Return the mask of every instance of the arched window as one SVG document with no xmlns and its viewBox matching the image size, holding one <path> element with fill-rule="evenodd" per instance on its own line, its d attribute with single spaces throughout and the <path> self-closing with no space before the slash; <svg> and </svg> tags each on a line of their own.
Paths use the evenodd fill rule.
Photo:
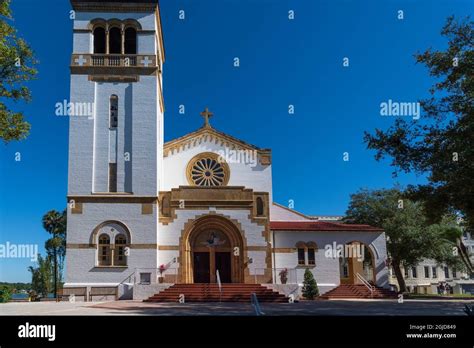
<svg viewBox="0 0 474 348">
<path fill-rule="evenodd" d="M 133 240 L 130 232 L 126 225 L 119 221 L 113 221 L 109 220 L 101 223 L 95 227 L 90 237 L 90 243 L 93 243 L 97 245 L 97 266 L 126 266 L 128 262 L 128 253 L 127 251 Z"/>
<path fill-rule="evenodd" d="M 135 29 L 135 28 L 130 27 L 125 30 L 125 42 L 124 46 L 125 50 L 124 54 L 136 54 L 137 52 L 137 33 Z"/>
<path fill-rule="evenodd" d="M 169 197 L 165 196 L 166 197 L 163 197 L 161 204 L 161 211 L 163 216 L 169 216 L 171 212 L 170 209 L 170 204 Z"/>
<path fill-rule="evenodd" d="M 114 27 L 109 30 L 109 53 L 114 54 L 121 54 L 122 52 L 122 38 L 121 29 L 117 27 Z"/>
<path fill-rule="evenodd" d="M 93 33 L 94 41 L 94 53 L 97 54 L 105 54 L 106 52 L 106 36 L 105 29 L 102 27 L 98 27 L 96 28 L 95 28 Z"/>
<path fill-rule="evenodd" d="M 110 98 L 110 103 L 109 101 L 110 106 L 109 115 L 109 127 L 112 128 L 116 128 L 118 125 L 118 96 L 113 94 Z"/>
<path fill-rule="evenodd" d="M 122 234 L 120 234 L 116 236 L 115 240 L 114 261 L 114 265 L 117 266 L 125 266 L 127 263 L 127 258 L 125 254 L 125 249 L 127 246 L 127 242 L 126 237 Z"/>
<path fill-rule="evenodd" d="M 104 234 L 103 234 L 99 236 L 98 243 L 98 262 L 99 266 L 107 266 L 111 265 L 111 261 L 110 254 L 111 253 L 110 246 L 110 239 L 108 235 Z"/>
<path fill-rule="evenodd" d="M 297 249 L 298 257 L 298 265 L 305 265 L 305 249 L 303 248 L 299 248 Z"/>
<path fill-rule="evenodd" d="M 297 252 L 298 264 L 299 265 L 304 265 L 306 264 L 305 255 L 306 247 L 305 243 L 300 241 L 301 242 L 296 243 Z"/>
<path fill-rule="evenodd" d="M 257 212 L 257 216 L 263 216 L 264 214 L 264 206 L 263 199 L 261 197 L 257 197 L 256 202 Z"/>
<path fill-rule="evenodd" d="M 315 256 L 317 247 L 316 243 L 312 242 L 308 242 L 307 245 L 308 261 L 308 265 L 315 265 Z"/>
</svg>

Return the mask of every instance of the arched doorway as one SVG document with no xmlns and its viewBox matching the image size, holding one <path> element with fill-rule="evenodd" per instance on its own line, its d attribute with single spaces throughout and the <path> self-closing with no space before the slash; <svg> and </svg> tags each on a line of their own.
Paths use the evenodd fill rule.
<svg viewBox="0 0 474 348">
<path fill-rule="evenodd" d="M 180 265 L 181 281 L 184 283 L 217 283 L 217 270 L 222 283 L 243 283 L 244 267 L 243 259 L 244 254 L 243 241 L 240 231 L 232 222 L 224 217 L 210 215 L 196 219 L 184 233 L 181 243 L 180 256 Z"/>
<path fill-rule="evenodd" d="M 365 244 L 357 241 L 353 241 L 344 245 L 344 248 L 339 258 L 340 276 L 340 280 L 341 284 L 363 284 L 362 280 L 358 276 L 358 274 L 370 283 L 375 284 L 375 272 L 374 270 L 375 260 L 372 249 Z"/>
</svg>

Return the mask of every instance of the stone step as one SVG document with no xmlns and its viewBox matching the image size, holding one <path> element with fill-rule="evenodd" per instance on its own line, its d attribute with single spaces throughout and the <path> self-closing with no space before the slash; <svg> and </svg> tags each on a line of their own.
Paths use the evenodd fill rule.
<svg viewBox="0 0 474 348">
<path fill-rule="evenodd" d="M 185 302 L 251 302 L 251 293 L 255 293 L 259 301 L 264 302 L 287 302 L 286 296 L 258 284 L 222 284 L 222 292 L 220 292 L 218 284 L 176 284 L 148 298 L 145 302 L 178 302 L 179 297 L 182 293 L 185 297 Z"/>
<path fill-rule="evenodd" d="M 373 298 L 396 298 L 397 294 L 390 290 L 378 287 L 375 288 L 372 294 L 365 285 L 353 284 L 355 285 L 343 284 L 333 289 L 320 297 L 323 299 L 340 298 L 361 298 L 359 299 L 366 298 L 368 299 Z"/>
</svg>

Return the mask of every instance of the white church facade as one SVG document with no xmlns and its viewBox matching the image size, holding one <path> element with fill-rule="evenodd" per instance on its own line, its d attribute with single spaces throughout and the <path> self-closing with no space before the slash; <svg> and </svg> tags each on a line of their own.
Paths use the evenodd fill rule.
<svg viewBox="0 0 474 348">
<path fill-rule="evenodd" d="M 67 239 L 65 291 L 77 295 L 107 295 L 107 289 L 117 288 L 121 295 L 138 287 L 156 289 L 167 284 L 196 283 L 234 283 L 265 284 L 269 286 L 301 285 L 306 268 L 312 271 L 322 294 L 342 284 L 368 283 L 382 287 L 388 287 L 387 255 L 385 235 L 382 230 L 366 225 L 350 225 L 320 217 L 308 216 L 273 202 L 272 171 L 272 152 L 235 138 L 212 127 L 210 119 L 212 114 L 207 108 L 203 111 L 204 125 L 195 131 L 164 143 L 164 107 L 162 74 L 165 54 L 158 0 L 106 1 L 71 0 L 75 13 L 71 67 L 71 103 L 93 105 L 93 115 L 70 117 Z M 342 248 L 346 250 L 359 250 L 362 254 L 342 257 L 336 251 Z"/>
</svg>

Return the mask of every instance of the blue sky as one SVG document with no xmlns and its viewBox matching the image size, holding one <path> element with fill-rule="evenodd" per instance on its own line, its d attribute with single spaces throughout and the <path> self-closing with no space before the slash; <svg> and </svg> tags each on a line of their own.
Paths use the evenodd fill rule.
<svg viewBox="0 0 474 348">
<path fill-rule="evenodd" d="M 275 201 L 284 205 L 293 199 L 296 209 L 308 214 L 344 214 L 351 194 L 362 187 L 374 188 L 391 187 L 397 182 L 402 184 L 422 182 L 423 177 L 402 175 L 394 179 L 388 161 L 376 162 L 372 151 L 368 151 L 362 139 L 364 131 L 388 127 L 395 119 L 380 116 L 380 103 L 388 100 L 414 102 L 426 96 L 432 82 L 423 66 L 415 64 L 413 54 L 429 47 L 440 49 L 446 47 L 446 40 L 439 35 L 447 15 L 463 16 L 474 13 L 472 0 L 389 0 L 385 1 L 315 0 L 161 0 L 166 56 L 164 71 L 165 123 L 165 141 L 196 130 L 203 123 L 199 113 L 207 105 L 214 113 L 211 123 L 214 127 L 250 143 L 273 150 L 273 189 Z M 55 116 L 54 105 L 69 98 L 69 64 L 72 51 L 72 22 L 69 18 L 70 4 L 65 0 L 38 1 L 34 0 L 13 0 L 14 26 L 32 47 L 40 63 L 38 78 L 29 84 L 34 99 L 29 105 L 19 104 L 14 108 L 24 111 L 33 128 L 27 140 L 0 146 L 0 243 L 39 244 L 41 252 L 48 235 L 42 228 L 41 219 L 44 213 L 52 209 L 61 210 L 65 208 L 67 187 L 68 118 Z M 31 262 L 25 259 L 1 259 L 0 264 L 0 281 L 30 281 L 27 269 Z M 288 20 L 288 10 L 295 10 L 295 20 Z M 186 106 L 185 116 L 178 113 L 180 103 Z M 186 20 L 179 20 L 177 12 L 185 10 Z M 397 19 L 397 10 L 404 10 L 404 20 Z M 233 67 L 234 57 L 240 58 L 240 68 Z M 349 57 L 349 67 L 343 67 L 343 57 Z M 288 114 L 289 104 L 294 105 L 295 114 Z M 343 152 L 349 152 L 349 161 L 343 161 Z M 15 161 L 16 152 L 21 153 L 21 161 Z"/>
</svg>

